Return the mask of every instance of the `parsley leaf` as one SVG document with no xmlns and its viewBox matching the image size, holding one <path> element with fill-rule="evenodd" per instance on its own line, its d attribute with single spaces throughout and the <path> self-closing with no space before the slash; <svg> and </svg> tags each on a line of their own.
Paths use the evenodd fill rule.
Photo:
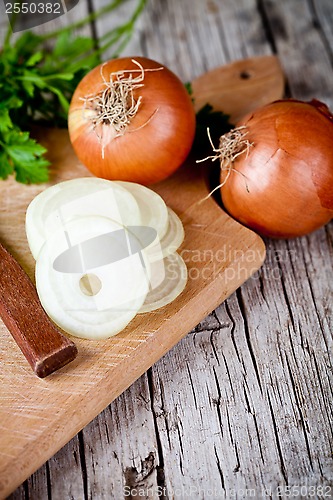
<svg viewBox="0 0 333 500">
<path fill-rule="evenodd" d="M 189 95 L 191 96 L 193 95 L 193 91 L 192 84 L 191 82 L 186 82 L 184 85 Z M 194 100 L 193 98 L 192 100 Z"/>
<path fill-rule="evenodd" d="M 207 130 L 209 127 L 209 132 L 213 143 L 217 145 L 221 136 L 231 130 L 234 126 L 229 121 L 229 115 L 227 115 L 221 111 L 215 110 L 213 108 L 208 102 L 196 114 L 196 130 L 193 148 L 196 150 L 203 150 L 208 148 L 210 144 Z M 193 90 L 191 82 L 185 83 L 185 87 L 189 95 L 190 95 L 194 104 L 195 99 L 193 96 Z"/>
<path fill-rule="evenodd" d="M 24 183 L 39 183 L 48 181 L 48 171 L 47 167 L 51 164 L 42 156 L 47 152 L 45 148 L 30 137 L 28 132 L 23 132 L 16 128 L 4 133 L 3 136 L 5 142 L 2 144 L 3 150 L 1 153 L 3 162 L 0 172 L 4 179 L 15 170 L 16 176 L 16 181 Z"/>
<path fill-rule="evenodd" d="M 0 177 L 3 179 L 7 179 L 9 175 L 13 174 L 14 168 L 13 163 L 10 162 L 7 154 L 5 150 L 1 151 L 0 149 Z"/>
<path fill-rule="evenodd" d="M 232 129 L 233 125 L 229 121 L 229 115 L 224 114 L 223 112 L 214 110 L 210 104 L 206 104 L 196 113 L 196 131 L 194 147 L 198 149 L 207 149 L 209 146 L 209 140 L 207 132 L 207 128 L 209 128 L 209 132 L 212 140 L 215 145 L 218 145 L 220 137 Z"/>
</svg>

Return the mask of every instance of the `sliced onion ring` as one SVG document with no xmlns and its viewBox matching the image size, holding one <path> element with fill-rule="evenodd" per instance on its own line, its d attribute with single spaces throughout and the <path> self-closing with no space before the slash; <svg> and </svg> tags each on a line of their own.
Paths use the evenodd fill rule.
<svg viewBox="0 0 333 500">
<path fill-rule="evenodd" d="M 175 212 L 169 208 L 167 208 L 168 222 L 168 226 L 167 231 L 161 241 L 157 235 L 156 239 L 148 246 L 146 246 L 144 241 L 141 237 L 140 230 L 135 232 L 135 235 L 141 243 L 150 262 L 156 262 L 176 252 L 183 242 L 185 235 L 184 228 L 182 222 Z M 142 235 L 144 235 L 144 229 L 152 226 L 146 226 L 143 224 L 142 230 Z M 141 229 L 128 227 L 128 229 L 131 233 L 134 229 Z"/>
<path fill-rule="evenodd" d="M 148 226 L 154 228 L 157 232 L 158 236 L 160 240 L 164 237 L 167 232 L 169 224 L 169 216 L 167 207 L 162 197 L 152 190 L 146 187 L 136 183 L 121 181 L 117 181 L 117 183 L 129 191 L 134 197 L 139 205 L 142 221 L 142 225 Z"/>
<path fill-rule="evenodd" d="M 100 217 L 82 217 L 71 221 L 65 224 L 64 231 L 59 231 L 49 238 L 40 252 L 36 265 L 36 285 L 40 300 L 45 310 L 52 320 L 61 328 L 72 335 L 89 339 L 104 339 L 117 334 L 126 327 L 140 309 L 148 292 L 150 276 L 150 265 L 144 255 L 134 254 L 102 266 L 90 267 L 80 272 L 61 272 L 53 267 L 56 258 L 81 244 L 81 251 L 86 242 L 103 235 L 119 231 L 127 231 L 118 224 L 106 218 Z M 123 237 L 118 245 L 122 245 L 120 256 L 125 255 L 129 248 L 123 242 L 127 240 Z M 83 253 L 83 262 L 89 261 L 89 255 Z"/>
<path fill-rule="evenodd" d="M 182 292 L 186 286 L 188 274 L 186 265 L 180 254 L 175 253 L 168 256 L 163 260 L 164 276 L 159 285 L 152 289 L 148 294 L 143 305 L 139 311 L 139 313 L 144 313 L 154 311 L 161 308 L 175 300 Z M 158 274 L 162 273 L 160 262 L 158 261 L 153 263 L 151 268 L 152 272 L 152 280 L 158 280 Z"/>
<path fill-rule="evenodd" d="M 175 253 L 184 241 L 185 234 L 184 229 L 182 222 L 175 212 L 168 207 L 169 222 L 167 231 L 164 237 L 159 241 L 154 244 L 150 247 L 146 249 L 147 254 L 150 261 L 153 262 L 164 258 Z"/>
<path fill-rule="evenodd" d="M 49 188 L 37 196 L 29 205 L 26 215 L 26 231 L 30 250 L 36 260 L 40 250 L 46 239 L 61 227 L 62 223 L 77 217 L 97 215 L 109 218 L 124 225 L 141 225 L 141 217 L 139 207 L 133 195 L 126 189 L 114 182 L 92 177 L 87 177 L 65 181 Z"/>
</svg>

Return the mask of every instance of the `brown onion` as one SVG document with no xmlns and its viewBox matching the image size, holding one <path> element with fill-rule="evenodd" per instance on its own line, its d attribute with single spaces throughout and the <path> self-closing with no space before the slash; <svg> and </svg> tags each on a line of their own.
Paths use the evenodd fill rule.
<svg viewBox="0 0 333 500">
<path fill-rule="evenodd" d="M 177 76 L 164 66 L 154 61 L 139 56 L 134 59 L 128 58 L 114 59 L 95 68 L 80 82 L 74 94 L 70 105 L 68 126 L 71 142 L 78 157 L 93 174 L 100 177 L 149 184 L 162 180 L 175 171 L 187 157 L 193 143 L 195 128 L 195 114 L 191 100 L 184 86 Z M 121 108 L 125 102 L 125 109 Z"/>
<path fill-rule="evenodd" d="M 278 101 L 266 105 L 247 116 L 238 125 L 243 144 L 233 151 L 233 155 L 240 153 L 228 167 L 227 155 L 222 151 L 226 140 L 234 140 L 237 130 L 221 137 L 218 153 L 221 159 L 221 193 L 224 206 L 231 216 L 262 235 L 278 238 L 291 238 L 307 234 L 319 228 L 331 220 L 333 216 L 333 117 L 326 105 L 316 100 L 305 102 L 291 99 Z"/>
</svg>

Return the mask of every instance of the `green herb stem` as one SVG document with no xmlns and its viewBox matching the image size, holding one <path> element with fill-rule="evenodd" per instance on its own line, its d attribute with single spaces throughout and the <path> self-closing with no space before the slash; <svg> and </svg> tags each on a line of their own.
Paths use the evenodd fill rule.
<svg viewBox="0 0 333 500">
<path fill-rule="evenodd" d="M 78 29 L 94 21 L 100 17 L 116 9 L 119 5 L 123 3 L 128 0 L 114 0 L 112 3 L 96 11 L 91 13 L 87 16 L 81 20 L 70 24 L 65 27 L 59 29 L 41 36 L 41 41 L 46 41 L 50 39 L 58 37 L 61 34 L 66 30 L 73 30 Z"/>
</svg>

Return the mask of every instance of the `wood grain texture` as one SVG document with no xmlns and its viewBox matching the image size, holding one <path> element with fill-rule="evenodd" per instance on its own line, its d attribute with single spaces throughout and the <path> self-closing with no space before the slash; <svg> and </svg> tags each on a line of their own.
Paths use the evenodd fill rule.
<svg viewBox="0 0 333 500">
<path fill-rule="evenodd" d="M 94 499 L 124 498 L 124 485 L 136 488 L 141 498 L 164 499 L 210 498 L 241 499 L 287 498 L 285 486 L 295 487 L 292 498 L 332 498 L 333 470 L 333 358 L 333 223 L 309 236 L 288 242 L 266 240 L 267 256 L 262 269 L 209 316 L 28 480 L 16 490 L 11 499 L 79 498 Z M 186 82 L 206 71 L 236 59 L 276 53 L 283 66 L 287 81 L 287 92 L 297 98 L 318 97 L 332 106 L 332 93 L 327 90 L 327 82 L 333 82 L 333 8 L 331 0 L 166 0 L 150 0 L 126 54 L 151 57 L 166 63 Z M 146 484 L 157 484 L 160 489 L 145 490 Z M 97 27 L 102 31 L 107 29 L 107 22 Z M 316 54 L 315 68 L 312 55 L 314 50 Z"/>
<path fill-rule="evenodd" d="M 236 123 L 245 115 L 256 107 L 259 107 L 268 102 L 275 100 L 278 94 L 283 95 L 284 91 L 284 79 L 279 60 L 271 57 L 273 56 L 263 56 L 259 58 L 247 58 L 245 66 L 243 60 L 237 61 L 233 64 L 233 72 L 227 70 L 223 76 L 223 86 L 219 83 L 221 80 L 221 73 L 224 69 L 218 68 L 214 69 L 197 78 L 193 84 L 193 88 L 194 94 L 199 96 L 195 99 L 198 110 L 208 102 L 215 109 L 221 109 L 221 103 L 223 103 L 223 111 L 227 114 L 231 116 L 232 123 Z M 245 92 L 248 97 L 247 106 L 240 97 Z M 265 85 L 267 89 L 263 94 L 262 90 Z M 210 79 L 210 85 L 205 84 L 209 78 Z M 234 89 L 230 96 L 230 88 Z M 277 74 L 280 74 L 280 79 L 277 78 Z"/>
<path fill-rule="evenodd" d="M 188 268 L 189 280 L 185 290 L 175 302 L 154 313 L 137 316 L 123 332 L 107 341 L 91 342 L 78 339 L 76 343 L 80 354 L 69 366 L 52 375 L 42 383 L 32 378 L 10 341 L 5 328 L 1 329 L 2 368 L 1 372 L 0 405 L 2 432 L 0 459 L 1 495 L 7 494 L 27 476 L 53 454 L 165 353 L 205 316 L 235 290 L 261 266 L 265 255 L 265 248 L 259 237 L 227 216 L 211 197 L 204 200 L 208 192 L 204 176 L 191 157 L 176 174 L 155 187 L 169 206 L 179 214 L 184 224 L 186 237 L 181 251 Z M 237 64 L 237 72 L 233 65 L 222 68 L 215 74 L 214 82 L 234 81 L 228 93 L 219 99 L 219 108 L 232 100 L 233 89 L 250 63 L 253 74 L 243 89 L 242 98 L 245 110 L 256 105 L 251 86 L 260 89 L 260 101 L 264 100 L 266 87 L 269 101 L 273 92 L 276 98 L 282 95 L 283 83 L 280 68 L 275 58 L 265 58 L 265 62 L 252 60 Z M 27 187 L 11 181 L 2 184 L 12 191 L 11 195 L 1 207 L 0 220 L 0 236 L 7 246 L 15 249 L 17 259 L 32 273 L 33 264 L 24 233 L 24 213 L 32 195 L 44 187 Z M 69 178 L 88 175 L 86 169 L 77 160 L 71 148 L 66 131 L 43 131 L 41 138 L 51 155 L 52 169 L 52 183 Z M 212 84 L 209 75 L 194 83 L 195 95 L 199 95 Z M 16 234 L 8 232 L 8 225 L 18 224 Z M 265 74 L 269 75 L 267 87 Z M 273 67 L 267 72 L 267 66 Z"/>
</svg>

